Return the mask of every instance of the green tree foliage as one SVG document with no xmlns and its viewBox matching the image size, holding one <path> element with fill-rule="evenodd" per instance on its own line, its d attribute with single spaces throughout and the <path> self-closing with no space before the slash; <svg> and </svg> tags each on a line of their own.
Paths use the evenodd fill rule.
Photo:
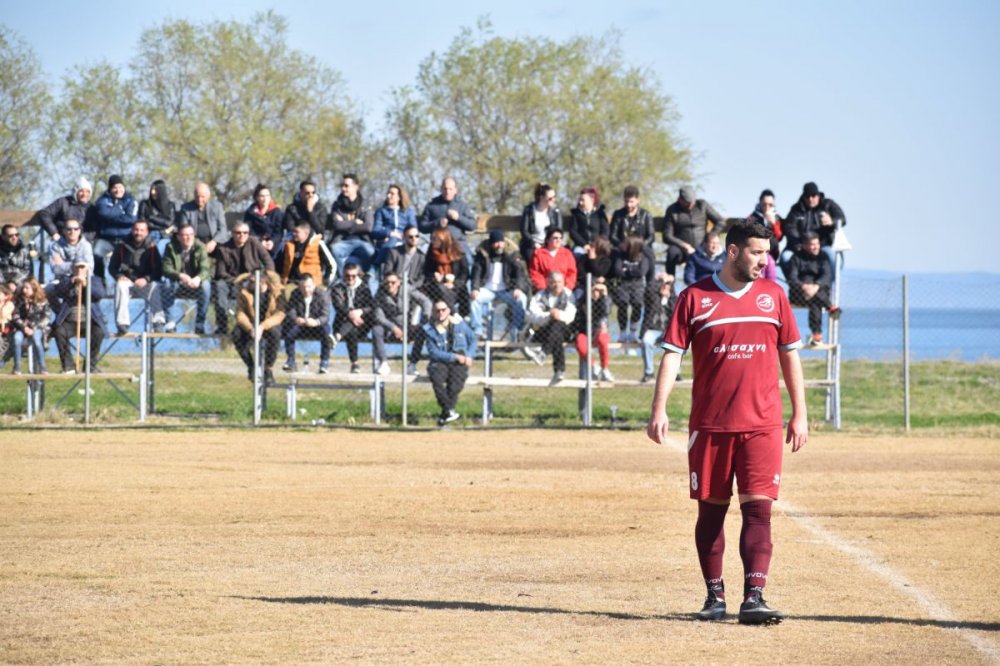
<svg viewBox="0 0 1000 666">
<path fill-rule="evenodd" d="M 426 184 L 428 163 L 438 166 L 437 178 L 447 172 L 457 177 L 466 197 L 480 210 L 511 213 L 519 210 L 538 181 L 550 182 L 568 203 L 575 203 L 573 192 L 584 186 L 595 186 L 607 197 L 615 196 L 627 183 L 639 185 L 647 201 L 665 198 L 668 191 L 690 177 L 692 154 L 676 131 L 677 113 L 670 97 L 660 91 L 656 77 L 646 69 L 627 65 L 617 44 L 621 36 L 615 32 L 600 38 L 578 37 L 562 42 L 536 37 L 509 39 L 493 36 L 488 21 L 481 20 L 476 31 L 464 29 L 443 54 L 433 53 L 421 63 L 415 89 L 397 91 L 386 124 L 394 167 L 413 186 Z"/>
<path fill-rule="evenodd" d="M 129 191 L 141 199 L 146 194 L 141 180 L 147 172 L 150 143 L 146 131 L 147 119 L 133 87 L 111 63 L 101 62 L 91 66 L 77 66 L 62 80 L 60 100 L 53 110 L 48 136 L 49 152 L 63 174 L 62 180 L 68 182 L 79 175 L 94 179 L 98 194 L 104 189 L 101 185 L 112 174 L 122 175 Z"/>
<path fill-rule="evenodd" d="M 27 208 L 38 189 L 39 175 L 41 171 L 41 145 L 44 120 L 51 98 L 42 79 L 41 68 L 35 54 L 26 43 L 4 26 L 0 24 L 0 206 L 19 208 Z"/>
<path fill-rule="evenodd" d="M 311 175 L 324 180 L 336 176 L 341 170 L 357 168 L 364 159 L 363 123 L 338 73 L 288 46 L 287 20 L 271 11 L 254 16 L 249 22 L 216 22 L 206 25 L 177 20 L 143 31 L 138 55 L 133 65 L 136 86 L 150 113 L 150 134 L 156 146 L 156 153 L 170 182 L 192 185 L 195 178 L 205 180 L 224 204 L 249 200 L 256 182 L 267 182 L 277 194 L 290 196 L 303 176 Z"/>
<path fill-rule="evenodd" d="M 144 182 L 126 181 L 138 196 L 152 179 L 164 177 L 181 199 L 189 196 L 197 180 L 204 180 L 227 209 L 249 202 L 256 183 L 267 183 L 278 201 L 289 201 L 301 178 L 311 175 L 322 183 L 338 177 L 343 170 L 362 169 L 368 157 L 363 122 L 338 73 L 290 46 L 286 19 L 272 12 L 257 14 L 247 22 L 231 21 L 196 23 L 185 20 L 168 21 L 142 31 L 136 54 L 125 77 L 106 64 L 77 69 L 65 80 L 49 140 L 59 157 L 75 171 L 101 179 L 112 171 Z"/>
</svg>

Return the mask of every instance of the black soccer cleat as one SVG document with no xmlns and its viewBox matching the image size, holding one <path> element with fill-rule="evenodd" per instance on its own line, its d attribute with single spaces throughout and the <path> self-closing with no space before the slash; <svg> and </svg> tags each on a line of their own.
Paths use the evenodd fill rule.
<svg viewBox="0 0 1000 666">
<path fill-rule="evenodd" d="M 764 599 L 760 590 L 751 590 L 742 604 L 740 608 L 738 619 L 740 624 L 751 625 L 773 625 L 781 623 L 784 618 L 783 614 L 779 611 L 768 607 Z"/>
<path fill-rule="evenodd" d="M 726 611 L 726 602 L 724 597 L 719 597 L 718 593 L 722 591 L 721 585 L 718 589 L 709 588 L 703 607 L 696 615 L 698 620 L 707 621 L 714 621 L 722 619 L 725 615 Z"/>
</svg>

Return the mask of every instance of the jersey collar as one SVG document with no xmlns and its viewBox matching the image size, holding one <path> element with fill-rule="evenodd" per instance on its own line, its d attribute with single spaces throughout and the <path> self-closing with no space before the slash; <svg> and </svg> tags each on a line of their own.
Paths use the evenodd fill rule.
<svg viewBox="0 0 1000 666">
<path fill-rule="evenodd" d="M 753 287 L 753 282 L 748 283 L 738 290 L 731 290 L 723 283 L 719 277 L 718 273 L 714 273 L 712 277 L 713 280 L 720 290 L 734 298 L 739 299 L 749 291 Z"/>
</svg>

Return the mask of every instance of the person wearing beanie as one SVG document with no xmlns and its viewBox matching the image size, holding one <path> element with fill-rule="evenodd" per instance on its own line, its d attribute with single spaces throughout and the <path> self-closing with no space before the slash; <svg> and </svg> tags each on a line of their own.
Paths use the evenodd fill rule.
<svg viewBox="0 0 1000 666">
<path fill-rule="evenodd" d="M 708 223 L 711 222 L 714 230 L 721 231 L 724 225 L 724 217 L 703 199 L 698 199 L 690 185 L 680 188 L 678 199 L 665 209 L 664 222 L 663 241 L 668 245 L 665 266 L 667 274 L 675 275 L 677 266 L 686 264 L 689 257 L 694 254 L 703 243 L 706 234 L 709 230 Z"/>
<path fill-rule="evenodd" d="M 95 261 L 95 275 L 103 280 L 105 273 L 105 266 L 117 243 L 127 239 L 131 235 L 133 225 L 138 218 L 138 202 L 126 190 L 122 177 L 116 174 L 109 177 L 107 190 L 98 198 L 85 225 L 85 231 L 95 235 L 94 249 Z"/>
<path fill-rule="evenodd" d="M 834 236 L 837 228 L 846 226 L 846 217 L 843 210 L 833 199 L 827 198 L 815 182 L 809 181 L 803 187 L 802 195 L 791 208 L 782 225 L 783 232 L 786 239 L 786 245 L 780 256 L 779 263 L 783 271 L 787 272 L 790 261 L 803 248 L 803 240 L 808 232 L 816 233 L 819 237 L 822 252 L 828 257 L 832 268 L 834 263 L 835 253 L 832 248 Z"/>
<path fill-rule="evenodd" d="M 86 218 L 90 205 L 93 189 L 91 182 L 81 175 L 74 184 L 68 195 L 57 198 L 47 206 L 36 213 L 36 217 L 39 223 L 53 241 L 58 241 L 63 235 L 63 228 L 68 220 L 75 220 L 82 224 Z"/>
<path fill-rule="evenodd" d="M 523 327 L 529 287 L 526 267 L 523 260 L 512 244 L 508 248 L 503 231 L 495 229 L 490 232 L 488 239 L 479 244 L 475 252 L 474 261 L 471 275 L 470 312 L 470 324 L 477 337 L 484 337 L 483 322 L 483 310 L 496 299 L 507 305 L 512 338 L 517 340 Z"/>
</svg>

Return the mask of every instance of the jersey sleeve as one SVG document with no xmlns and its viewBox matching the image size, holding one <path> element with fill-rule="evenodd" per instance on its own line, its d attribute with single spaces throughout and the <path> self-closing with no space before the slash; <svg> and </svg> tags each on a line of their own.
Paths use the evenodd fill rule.
<svg viewBox="0 0 1000 666">
<path fill-rule="evenodd" d="M 689 346 L 691 329 L 690 324 L 693 299 L 691 295 L 693 290 L 689 288 L 680 294 L 660 346 L 665 350 L 683 354 Z"/>
<path fill-rule="evenodd" d="M 778 333 L 778 346 L 781 351 L 788 351 L 802 347 L 801 335 L 788 298 L 784 290 L 780 289 L 776 290 L 779 313 L 779 319 L 781 323 Z"/>
</svg>

